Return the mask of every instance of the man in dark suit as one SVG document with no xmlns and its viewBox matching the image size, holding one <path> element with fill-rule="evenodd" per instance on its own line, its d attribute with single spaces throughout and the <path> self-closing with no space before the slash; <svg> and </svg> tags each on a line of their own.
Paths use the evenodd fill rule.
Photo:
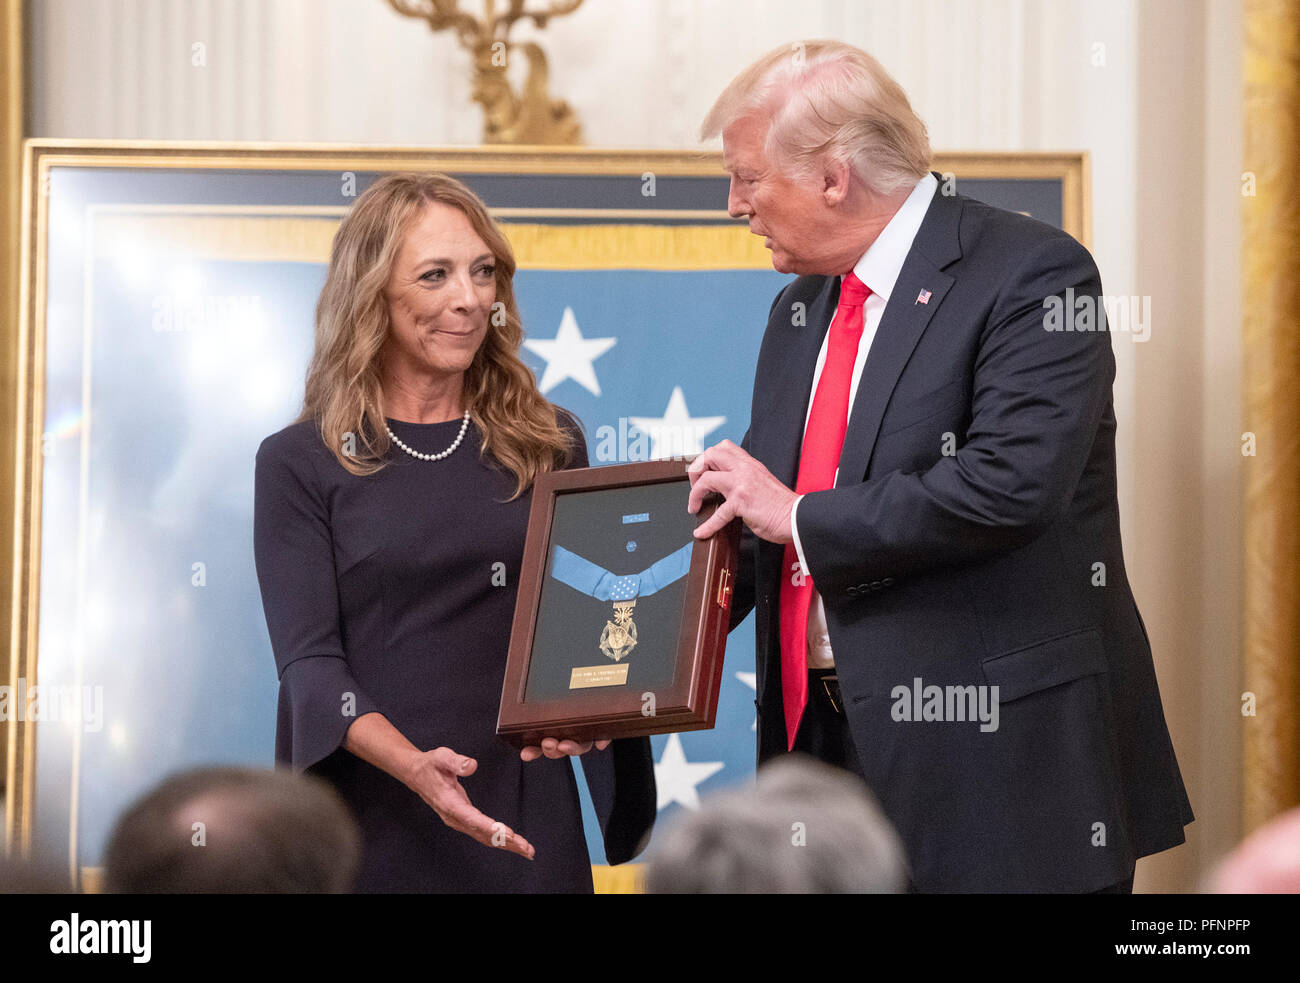
<svg viewBox="0 0 1300 983">
<path fill-rule="evenodd" d="M 741 447 L 723 441 L 692 462 L 692 510 L 713 490 L 727 501 L 696 535 L 707 536 L 738 515 L 748 526 L 732 624 L 756 609 L 758 762 L 795 750 L 807 752 L 862 775 L 906 843 L 914 889 L 922 891 L 1131 891 L 1135 860 L 1181 843 L 1192 816 L 1163 716 L 1149 644 L 1124 571 L 1116 490 L 1114 363 L 1095 262 L 1077 241 L 1054 227 L 941 190 L 929 167 L 929 139 L 898 84 L 864 51 L 834 42 L 809 42 L 773 52 L 735 79 L 704 122 L 705 138 L 721 133 L 731 182 L 728 209 L 766 239 L 776 270 L 800 274 L 773 301 L 757 367 L 750 427 Z"/>
</svg>

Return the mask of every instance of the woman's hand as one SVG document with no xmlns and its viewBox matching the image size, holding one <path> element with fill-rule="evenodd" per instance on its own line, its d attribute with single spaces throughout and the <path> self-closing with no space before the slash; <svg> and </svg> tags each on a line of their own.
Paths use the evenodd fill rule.
<svg viewBox="0 0 1300 983">
<path fill-rule="evenodd" d="M 534 856 L 534 847 L 503 823 L 491 819 L 473 806 L 458 779 L 474 774 L 478 762 L 444 746 L 419 754 L 410 767 L 406 782 L 439 816 L 448 827 L 470 836 L 486 846 L 508 850 L 531 860 Z"/>
<path fill-rule="evenodd" d="M 593 742 L 580 742 L 569 740 L 559 740 L 552 738 L 545 738 L 540 746 L 527 746 L 521 752 L 521 758 L 525 761 L 531 761 L 543 756 L 554 759 L 568 756 L 578 756 L 586 753 L 592 749 Z M 610 745 L 610 739 L 603 739 L 594 742 L 595 749 L 604 750 Z"/>
</svg>

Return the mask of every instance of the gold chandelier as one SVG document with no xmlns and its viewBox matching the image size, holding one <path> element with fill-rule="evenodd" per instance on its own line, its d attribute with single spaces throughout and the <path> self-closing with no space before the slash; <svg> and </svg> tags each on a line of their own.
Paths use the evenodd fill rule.
<svg viewBox="0 0 1300 983">
<path fill-rule="evenodd" d="M 553 17 L 568 14 L 579 8 L 584 0 L 553 0 L 541 9 L 528 9 L 525 0 L 509 0 L 499 14 L 497 0 L 485 0 L 482 19 L 460 9 L 459 0 L 387 0 L 391 7 L 402 15 L 424 19 L 433 31 L 454 30 L 463 46 L 472 54 L 474 69 L 472 97 L 484 110 L 483 142 L 487 144 L 581 144 L 581 126 L 571 107 L 563 100 L 551 99 L 548 90 L 549 68 L 545 54 L 536 42 L 510 42 L 509 33 L 517 21 L 530 18 L 540 29 Z M 512 53 L 523 53 L 528 65 L 522 91 L 516 92 L 506 74 Z"/>
</svg>

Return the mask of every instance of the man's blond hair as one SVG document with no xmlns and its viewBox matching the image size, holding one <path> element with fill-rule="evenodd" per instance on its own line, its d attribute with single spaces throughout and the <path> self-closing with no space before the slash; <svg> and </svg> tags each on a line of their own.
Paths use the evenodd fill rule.
<svg viewBox="0 0 1300 983">
<path fill-rule="evenodd" d="M 794 43 L 773 50 L 740 73 L 721 94 L 701 125 L 701 139 L 714 139 L 734 121 L 750 115 L 769 120 L 765 153 L 791 174 L 807 172 L 827 162 L 848 162 L 859 179 L 876 194 L 891 195 L 912 185 L 930 170 L 931 152 L 926 126 L 913 110 L 903 89 L 869 53 L 839 41 L 818 40 Z"/>
</svg>

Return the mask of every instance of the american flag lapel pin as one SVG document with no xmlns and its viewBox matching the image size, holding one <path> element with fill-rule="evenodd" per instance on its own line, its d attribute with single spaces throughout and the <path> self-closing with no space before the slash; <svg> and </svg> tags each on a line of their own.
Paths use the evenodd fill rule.
<svg viewBox="0 0 1300 983">
<path fill-rule="evenodd" d="M 931 296 L 931 292 L 922 288 L 914 304 L 914 306 L 918 304 L 925 305 L 927 304 Z"/>
</svg>

